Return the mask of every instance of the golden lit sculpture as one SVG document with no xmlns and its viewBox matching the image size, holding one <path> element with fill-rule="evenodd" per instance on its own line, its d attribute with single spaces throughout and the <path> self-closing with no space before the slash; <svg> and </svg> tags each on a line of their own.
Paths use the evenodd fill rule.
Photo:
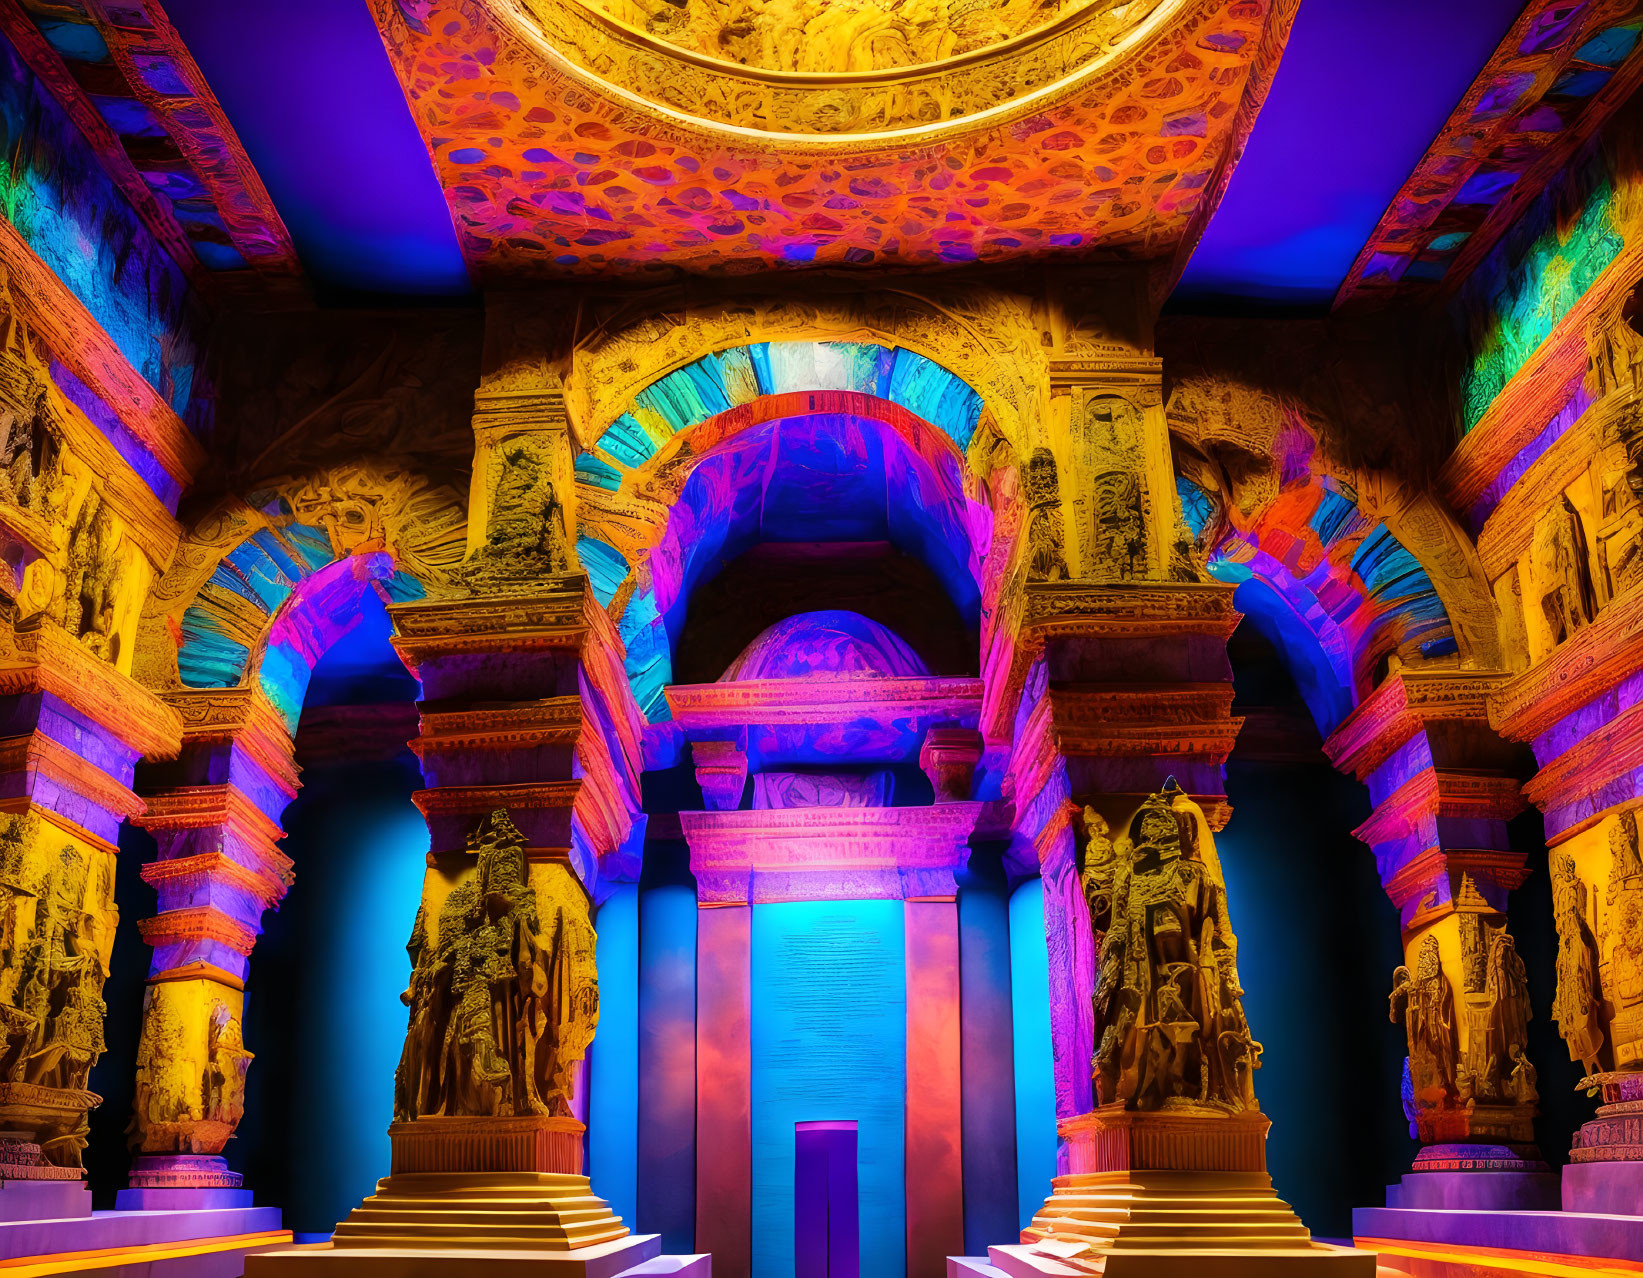
<svg viewBox="0 0 1643 1278">
<path fill-rule="evenodd" d="M 1266 1168 L 1265 1146 L 1270 1120 L 1260 1111 L 1251 1081 L 1261 1053 L 1245 1017 L 1224 879 L 1206 815 L 1170 778 L 1161 792 L 1146 798 L 1118 839 L 1094 807 L 1084 810 L 1086 845 L 1082 885 L 1099 948 L 1099 974 L 1094 1000 L 1096 1109 L 1059 1122 L 1068 1167 L 1015 1246 L 991 1248 L 1007 1272 L 1108 1274 L 1118 1267 L 1133 1278 L 1238 1278 L 1270 1272 L 1372 1278 L 1374 1255 L 1316 1243 L 1288 1204 L 1277 1197 Z"/>
<path fill-rule="evenodd" d="M 4 1056 L 0 1056 L 0 1128 L 30 1133 L 48 1165 L 78 1170 L 88 1131 L 88 1112 L 100 1099 L 85 1089 L 91 1068 L 105 1050 L 103 986 L 107 976 L 118 914 L 113 902 L 113 857 L 78 847 L 33 815 L 0 814 L 0 962 L 0 1020 L 5 1036 Z"/>
<path fill-rule="evenodd" d="M 1252 1080 L 1262 1049 L 1249 1033 L 1237 968 L 1237 942 L 1230 923 L 1219 863 L 1200 818 L 1172 778 L 1161 793 L 1147 799 L 1131 824 L 1129 837 L 1114 844 L 1106 838 L 1105 821 L 1093 826 L 1086 861 L 1085 890 L 1092 907 L 1092 924 L 1101 934 L 1099 979 L 1094 999 L 1097 1046 L 1094 1064 L 1097 1101 L 1142 1110 L 1207 1104 L 1231 1112 L 1258 1111 Z"/>
<path fill-rule="evenodd" d="M 1556 990 L 1552 1014 L 1567 1045 L 1571 1060 L 1581 1061 L 1589 1075 L 1596 1067 L 1605 1038 L 1597 993 L 1597 965 L 1594 939 L 1587 925 L 1586 885 L 1578 877 L 1572 857 L 1558 852 L 1552 859 L 1552 879 L 1554 918 L 1559 938 Z"/>
<path fill-rule="evenodd" d="M 408 948 L 414 965 L 410 984 L 402 999 L 410 1009 L 406 1041 L 396 1079 L 395 1120 L 403 1123 L 425 1116 L 570 1115 L 574 1063 L 584 1056 L 597 1020 L 597 990 L 591 929 L 585 914 L 558 900 L 541 903 L 530 881 L 522 837 L 504 810 L 498 810 L 468 839 L 468 851 L 478 857 L 473 873 L 455 885 L 439 910 L 431 937 L 425 909 L 419 911 Z"/>
<path fill-rule="evenodd" d="M 1405 1024 L 1408 1046 L 1407 1066 L 1416 1107 L 1436 1107 L 1452 1102 L 1458 1093 L 1457 1080 L 1459 1052 L 1453 993 L 1441 967 L 1438 937 L 1429 935 L 1419 949 L 1414 973 L 1406 966 L 1397 967 L 1389 1002 L 1389 1019 Z"/>
<path fill-rule="evenodd" d="M 412 960 L 407 1037 L 396 1077 L 391 1174 L 338 1226 L 330 1248 L 267 1252 L 247 1265 L 252 1278 L 321 1271 L 329 1274 L 466 1273 L 484 1260 L 543 1261 L 540 1252 L 566 1252 L 625 1239 L 630 1233 L 581 1173 L 584 1125 L 570 1113 L 576 1066 L 586 1055 L 599 1015 L 594 941 L 587 895 L 560 851 L 530 848 L 506 810 L 496 809 L 480 821 L 461 853 L 433 857 L 408 949 Z"/>
</svg>

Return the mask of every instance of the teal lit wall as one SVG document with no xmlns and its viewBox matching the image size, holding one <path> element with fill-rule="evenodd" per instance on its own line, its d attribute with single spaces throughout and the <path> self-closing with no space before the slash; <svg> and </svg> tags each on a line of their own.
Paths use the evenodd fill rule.
<svg viewBox="0 0 1643 1278">
<path fill-rule="evenodd" d="M 751 1046 L 753 1267 L 755 1278 L 781 1278 L 794 1272 L 793 1237 L 795 1122 L 830 1119 L 858 1121 L 861 1278 L 901 1278 L 905 1262 L 905 1213 L 904 1164 L 906 1037 L 904 905 L 899 901 L 848 901 L 754 905 L 751 929 Z"/>
<path fill-rule="evenodd" d="M 326 1234 L 388 1173 L 394 1075 L 403 1045 L 407 1014 L 398 997 L 410 974 L 405 947 L 418 906 L 429 844 L 426 826 L 408 796 L 422 782 L 408 755 L 402 762 L 307 768 L 302 793 L 285 814 L 286 850 L 295 863 L 296 883 L 278 913 L 270 915 L 251 964 L 246 1011 L 246 1043 L 257 1055 L 248 1079 L 247 1115 L 229 1152 L 231 1163 L 244 1169 L 258 1201 L 284 1206 L 287 1226 L 300 1234 Z"/>
<path fill-rule="evenodd" d="M 1048 958 L 1045 938 L 1042 881 L 1036 877 L 1019 885 L 1010 896 L 1008 912 L 1014 1057 L 1016 1162 L 1019 1225 L 1024 1229 L 1050 1192 L 1050 1182 L 1056 1173 L 1057 1144 L 1052 1045 L 1048 996 Z"/>
</svg>

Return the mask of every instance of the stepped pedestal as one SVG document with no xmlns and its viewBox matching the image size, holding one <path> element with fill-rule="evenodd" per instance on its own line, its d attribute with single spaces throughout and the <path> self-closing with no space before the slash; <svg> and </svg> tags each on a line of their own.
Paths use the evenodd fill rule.
<svg viewBox="0 0 1643 1278">
<path fill-rule="evenodd" d="M 1231 1114 L 1199 1105 L 1143 1113 L 1112 1105 L 1060 1123 L 1060 1133 L 1069 1147 L 1069 1174 L 1054 1179 L 1052 1192 L 1018 1244 L 989 1248 L 992 1264 L 1013 1278 L 1069 1278 L 1082 1273 L 1111 1278 L 1262 1278 L 1317 1274 L 1337 1278 L 1374 1278 L 1374 1254 L 1316 1243 L 1288 1204 L 1277 1197 L 1266 1171 L 1265 1142 L 1270 1120 L 1258 1113 Z"/>
<path fill-rule="evenodd" d="M 508 1118 L 430 1117 L 391 1125 L 392 1172 L 338 1227 L 329 1245 L 280 1249 L 247 1258 L 246 1278 L 461 1278 L 480 1269 L 499 1278 L 614 1278 L 660 1257 L 658 1235 L 633 1235 L 581 1173 L 583 1123 L 571 1118 L 528 1116 Z"/>
</svg>

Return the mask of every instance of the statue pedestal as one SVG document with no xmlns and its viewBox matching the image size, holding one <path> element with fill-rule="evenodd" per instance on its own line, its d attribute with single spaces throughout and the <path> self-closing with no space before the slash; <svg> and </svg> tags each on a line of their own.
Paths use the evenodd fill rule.
<svg viewBox="0 0 1643 1278">
<path fill-rule="evenodd" d="M 1014 1278 L 1099 1274 L 1107 1278 L 1266 1278 L 1270 1275 L 1325 1274 L 1348 1278 L 1374 1278 L 1374 1254 L 1315 1243 L 1290 1206 L 1277 1197 L 1266 1172 L 1265 1141 L 1270 1122 L 1262 1113 L 1231 1114 L 1199 1105 L 1155 1111 L 1128 1111 L 1116 1104 L 1061 1122 L 1058 1130 L 1068 1146 L 1070 1174 L 1054 1178 L 1053 1191 L 1016 1246 L 990 1247 L 991 1263 Z"/>
<path fill-rule="evenodd" d="M 1449 1144 L 1427 1146 L 1417 1155 L 1411 1172 L 1387 1189 L 1386 1206 L 1392 1208 L 1455 1210 L 1550 1211 L 1559 1209 L 1559 1179 L 1540 1158 L 1538 1150 L 1532 1145 Z"/>
<path fill-rule="evenodd" d="M 129 1178 L 129 1187 L 116 1195 L 116 1210 L 214 1210 L 252 1207 L 253 1193 L 242 1187 L 243 1176 L 229 1169 L 225 1159 L 216 1155 L 182 1154 L 137 1156 Z"/>
<path fill-rule="evenodd" d="M 1643 1216 L 1643 1068 L 1593 1075 L 1590 1082 L 1600 1085 L 1602 1103 L 1593 1119 L 1582 1126 L 1571 1148 L 1571 1160 L 1563 1172 L 1561 1202 L 1564 1211 Z"/>
<path fill-rule="evenodd" d="M 392 1174 L 378 1183 L 378 1190 L 339 1224 L 330 1245 L 276 1250 L 247 1258 L 246 1278 L 283 1278 L 337 1274 L 352 1278 L 463 1278 L 482 1267 L 487 1274 L 542 1278 L 614 1278 L 660 1256 L 658 1235 L 633 1236 L 581 1173 L 583 1123 L 571 1118 L 527 1116 L 507 1118 L 427 1117 L 391 1125 Z M 694 1268 L 689 1262 L 669 1272 Z"/>
</svg>

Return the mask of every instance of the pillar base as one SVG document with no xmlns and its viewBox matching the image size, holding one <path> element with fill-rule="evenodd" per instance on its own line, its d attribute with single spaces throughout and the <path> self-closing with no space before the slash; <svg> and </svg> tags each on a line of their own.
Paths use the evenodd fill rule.
<svg viewBox="0 0 1643 1278">
<path fill-rule="evenodd" d="M 1561 1206 L 1564 1212 L 1643 1217 L 1643 1160 L 1609 1160 L 1611 1161 L 1570 1163 L 1562 1169 Z"/>
<path fill-rule="evenodd" d="M 1446 1210 L 1557 1211 L 1560 1193 L 1558 1176 L 1547 1167 L 1535 1146 L 1468 1143 L 1428 1145 L 1418 1153 L 1410 1173 L 1386 1190 L 1387 1208 Z"/>
<path fill-rule="evenodd" d="M 592 1194 L 589 1179 L 578 1175 L 519 1172 L 398 1173 L 379 1182 L 377 1192 L 339 1224 L 332 1240 L 336 1249 L 453 1250 L 492 1251 L 505 1248 L 543 1252 L 566 1252 L 614 1242 L 629 1235 L 629 1229 L 610 1211 L 608 1203 Z"/>
<path fill-rule="evenodd" d="M 203 1187 L 182 1187 L 164 1188 L 130 1187 L 117 1192 L 115 1208 L 119 1211 L 155 1211 L 216 1210 L 252 1207 L 255 1203 L 252 1191 L 241 1188 Z"/>
<path fill-rule="evenodd" d="M 1069 1278 L 1090 1273 L 1110 1278 L 1265 1278 L 1269 1275 L 1326 1274 L 1346 1278 L 1374 1278 L 1374 1254 L 1316 1244 L 1289 1205 L 1277 1197 L 1265 1167 L 1265 1137 L 1271 1121 L 1257 1111 L 1234 1114 L 1206 1106 L 1185 1104 L 1160 1111 L 1129 1111 L 1116 1104 L 1062 1122 L 1058 1129 L 1067 1143 L 1071 1174 L 1055 1178 L 1052 1193 L 1023 1234 L 1020 1245 L 990 1248 L 993 1264 L 1015 1278 Z"/>
<path fill-rule="evenodd" d="M 92 1215 L 92 1195 L 84 1180 L 76 1179 L 22 1180 L 7 1179 L 0 1183 L 0 1222 L 84 1219 Z"/>
<path fill-rule="evenodd" d="M 246 1257 L 244 1278 L 408 1278 L 467 1278 L 482 1271 L 488 1278 L 612 1278 L 644 1269 L 660 1255 L 660 1235 L 629 1235 L 617 1240 L 564 1251 L 509 1249 L 503 1239 L 491 1239 L 483 1249 L 448 1249 L 346 1248 L 331 1246 L 278 1249 Z M 707 1257 L 687 1257 L 664 1272 L 692 1278 L 710 1278 Z"/>
<path fill-rule="evenodd" d="M 1390 1208 L 1449 1210 L 1557 1211 L 1560 1201 L 1560 1178 L 1552 1172 L 1463 1171 L 1459 1172 L 1413 1172 L 1404 1176 L 1398 1184 L 1387 1186 L 1386 1206 Z"/>
</svg>

